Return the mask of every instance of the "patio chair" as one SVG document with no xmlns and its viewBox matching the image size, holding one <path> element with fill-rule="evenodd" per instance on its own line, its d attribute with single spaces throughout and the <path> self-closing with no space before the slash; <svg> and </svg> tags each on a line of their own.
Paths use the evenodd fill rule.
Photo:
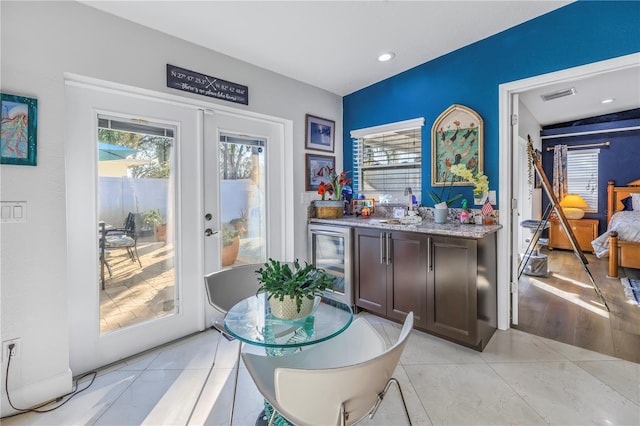
<svg viewBox="0 0 640 426">
<path fill-rule="evenodd" d="M 395 344 L 385 351 L 385 344 L 382 338 L 364 318 L 357 318 L 346 331 L 334 338 L 297 353 L 279 357 L 267 357 L 244 353 L 242 357 L 248 371 L 260 392 L 274 409 L 269 425 L 274 421 L 276 412 L 295 425 L 353 425 L 368 416 L 373 417 L 392 383 L 397 385 L 408 423 L 411 422 L 400 384 L 392 375 L 397 366 L 413 326 L 413 313 L 409 312 L 406 318 L 398 339 Z"/>
<path fill-rule="evenodd" d="M 127 217 L 122 228 L 115 228 L 104 230 L 104 249 L 126 249 L 129 256 L 132 262 L 137 262 L 141 268 L 142 267 L 137 250 L 137 240 L 140 230 L 141 218 L 139 214 L 132 213 L 130 212 Z"/>
</svg>

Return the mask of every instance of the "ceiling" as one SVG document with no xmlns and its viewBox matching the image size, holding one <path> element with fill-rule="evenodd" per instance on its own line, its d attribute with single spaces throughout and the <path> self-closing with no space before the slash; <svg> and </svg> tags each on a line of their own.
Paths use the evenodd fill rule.
<svg viewBox="0 0 640 426">
<path fill-rule="evenodd" d="M 571 1 L 252 1 L 88 1 L 80 2 L 109 13 L 334 93 L 343 96 L 563 6 Z M 576 83 L 577 95 L 544 103 L 538 102 L 539 94 L 533 93 L 520 98 L 542 125 L 555 123 L 639 107 L 640 71 L 635 68 L 635 74 L 627 72 L 615 77 L 608 75 Z M 393 51 L 396 55 L 392 61 L 380 63 L 376 57 L 384 51 Z M 616 102 L 604 106 L 598 102 L 607 97 L 616 98 Z M 585 97 L 598 104 L 586 108 Z"/>
</svg>

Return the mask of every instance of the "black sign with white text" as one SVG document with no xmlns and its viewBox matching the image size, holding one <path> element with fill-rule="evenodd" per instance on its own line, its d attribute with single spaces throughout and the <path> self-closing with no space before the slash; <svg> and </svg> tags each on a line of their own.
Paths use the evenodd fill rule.
<svg viewBox="0 0 640 426">
<path fill-rule="evenodd" d="M 248 105 L 248 87 L 243 85 L 238 84 L 192 71 L 168 64 L 167 65 L 167 87 L 211 97 L 241 104 Z"/>
</svg>

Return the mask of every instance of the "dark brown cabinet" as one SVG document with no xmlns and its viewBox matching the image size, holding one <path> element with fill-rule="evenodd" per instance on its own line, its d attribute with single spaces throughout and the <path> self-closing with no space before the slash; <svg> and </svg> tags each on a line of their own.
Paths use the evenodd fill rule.
<svg viewBox="0 0 640 426">
<path fill-rule="evenodd" d="M 415 324 L 419 327 L 426 327 L 427 257 L 429 238 L 424 234 L 396 231 L 381 231 L 373 229 L 355 228 L 355 251 L 354 274 L 356 305 L 369 311 L 401 322 L 409 312 L 413 311 Z"/>
<path fill-rule="evenodd" d="M 497 327 L 496 238 L 495 232 L 480 239 L 438 236 L 421 233 L 360 228 L 355 228 L 355 250 L 354 275 L 356 306 L 376 314 L 401 322 L 409 311 L 413 311 L 416 316 L 415 327 L 482 351 Z"/>
<path fill-rule="evenodd" d="M 431 256 L 427 289 L 427 330 L 478 349 L 483 349 L 497 327 L 497 303 L 496 284 L 495 233 L 480 240 L 435 236 L 431 240 Z"/>
</svg>

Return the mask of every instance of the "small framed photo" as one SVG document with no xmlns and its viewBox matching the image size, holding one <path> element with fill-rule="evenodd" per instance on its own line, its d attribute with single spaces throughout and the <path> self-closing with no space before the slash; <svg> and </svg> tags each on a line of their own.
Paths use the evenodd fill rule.
<svg viewBox="0 0 640 426">
<path fill-rule="evenodd" d="M 310 149 L 323 151 L 334 152 L 335 130 L 335 121 L 330 120 L 317 117 L 307 114 L 306 117 L 306 149 Z"/>
<path fill-rule="evenodd" d="M 335 156 L 330 156 L 311 154 L 306 154 L 306 191 L 316 191 L 322 182 L 327 182 L 327 177 L 318 175 L 319 171 L 325 166 L 335 169 Z"/>
<path fill-rule="evenodd" d="M 1 127 L 0 150 L 0 164 L 6 164 L 36 166 L 37 110 L 37 99 L 6 94 L 1 93 Z"/>
</svg>

